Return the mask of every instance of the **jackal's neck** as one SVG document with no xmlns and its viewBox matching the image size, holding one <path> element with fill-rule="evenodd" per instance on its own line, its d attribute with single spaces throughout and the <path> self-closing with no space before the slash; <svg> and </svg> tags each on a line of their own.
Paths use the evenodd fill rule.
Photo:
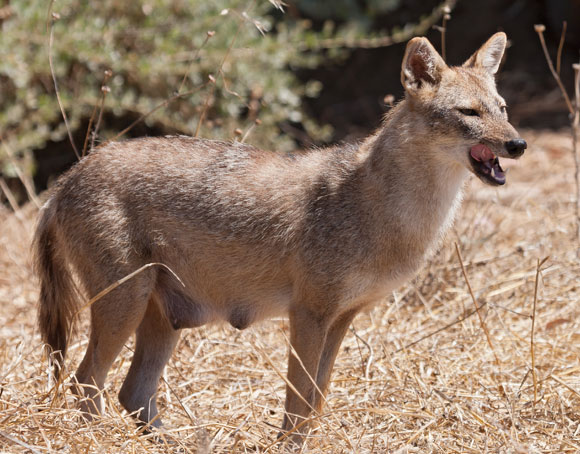
<svg viewBox="0 0 580 454">
<path fill-rule="evenodd" d="M 469 172 L 459 164 L 447 164 L 450 160 L 441 158 L 448 151 L 443 143 L 449 144 L 448 138 L 439 141 L 426 120 L 420 114 L 412 111 L 408 101 L 403 101 L 388 114 L 381 129 L 362 146 L 366 149 L 365 169 L 367 186 L 367 194 L 373 194 L 377 205 L 383 209 L 383 214 L 391 226 L 405 229 L 421 240 L 431 242 L 443 233 L 451 223 L 456 209 L 461 201 L 463 186 Z M 383 199 L 381 205 L 376 198 Z"/>
</svg>

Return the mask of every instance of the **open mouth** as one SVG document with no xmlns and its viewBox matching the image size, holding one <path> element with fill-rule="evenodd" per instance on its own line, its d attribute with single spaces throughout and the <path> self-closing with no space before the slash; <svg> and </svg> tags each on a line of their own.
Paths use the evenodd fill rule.
<svg viewBox="0 0 580 454">
<path fill-rule="evenodd" d="M 506 181 L 504 170 L 501 168 L 498 157 L 486 146 L 482 144 L 478 144 L 470 148 L 469 158 L 474 172 L 482 181 L 492 185 L 503 185 Z"/>
</svg>

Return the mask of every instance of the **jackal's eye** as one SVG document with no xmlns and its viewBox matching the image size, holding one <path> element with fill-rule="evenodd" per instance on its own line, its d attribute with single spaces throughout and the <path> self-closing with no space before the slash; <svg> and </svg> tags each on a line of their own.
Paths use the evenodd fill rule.
<svg viewBox="0 0 580 454">
<path fill-rule="evenodd" d="M 466 116 L 475 116 L 480 117 L 479 112 L 478 112 L 474 109 L 466 109 L 460 108 L 458 109 L 460 113 Z"/>
</svg>

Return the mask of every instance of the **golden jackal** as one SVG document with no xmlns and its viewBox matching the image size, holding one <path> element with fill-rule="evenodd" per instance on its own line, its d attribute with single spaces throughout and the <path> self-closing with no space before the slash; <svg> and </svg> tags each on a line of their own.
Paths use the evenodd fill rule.
<svg viewBox="0 0 580 454">
<path fill-rule="evenodd" d="M 77 391 L 86 397 L 81 404 L 84 411 L 93 415 L 102 411 L 101 393 L 109 369 L 128 337 L 137 332 L 134 357 L 118 398 L 124 407 L 143 423 L 160 427 L 155 400 L 159 378 L 183 328 L 192 328 L 222 319 L 241 330 L 262 319 L 288 313 L 291 344 L 300 359 L 290 354 L 283 430 L 288 431 L 321 406 L 339 347 L 349 325 L 358 312 L 376 303 L 414 275 L 427 255 L 434 250 L 453 221 L 469 171 L 490 185 L 503 185 L 506 179 L 497 157 L 518 158 L 527 146 L 508 121 L 505 102 L 497 93 L 494 78 L 506 46 L 506 34 L 496 33 L 460 67 L 448 67 L 426 38 L 413 38 L 408 44 L 400 72 L 406 98 L 388 113 L 380 130 L 359 144 L 285 154 L 260 150 L 245 144 L 181 137 L 147 138 L 110 144 L 90 154 L 60 179 L 40 216 L 35 238 L 36 268 L 41 280 L 39 328 L 46 343 L 64 358 L 77 304 L 72 274 L 76 275 L 86 295 L 92 296 L 149 262 L 162 263 L 175 272 L 184 285 L 163 267 L 149 267 L 91 305 L 92 326 L 87 351 L 76 373 Z"/>
</svg>

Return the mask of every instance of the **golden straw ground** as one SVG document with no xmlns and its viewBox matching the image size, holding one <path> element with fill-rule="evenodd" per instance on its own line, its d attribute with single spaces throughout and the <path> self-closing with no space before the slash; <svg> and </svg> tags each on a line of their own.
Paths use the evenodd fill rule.
<svg viewBox="0 0 580 454">
<path fill-rule="evenodd" d="M 442 249 L 416 279 L 369 313 L 356 318 L 339 355 L 323 415 L 315 416 L 318 426 L 301 451 L 305 453 L 498 453 L 574 453 L 580 451 L 580 263 L 576 257 L 572 164 L 569 134 L 522 132 L 531 148 L 520 162 L 510 162 L 509 185 L 496 190 L 471 181 L 458 221 Z M 287 322 L 283 319 L 266 322 L 241 332 L 224 325 L 185 331 L 160 386 L 160 405 L 166 428 L 155 444 L 141 434 L 115 398 L 130 363 L 132 344 L 128 344 L 111 371 L 106 392 L 107 412 L 101 420 L 87 424 L 79 416 L 70 393 L 56 393 L 48 379 L 48 367 L 35 326 L 37 289 L 29 264 L 29 242 L 37 209 L 31 206 L 22 210 L 19 218 L 0 208 L 0 449 L 10 453 L 105 452 L 279 453 L 288 450 L 284 445 L 274 443 L 283 410 L 287 343 Z M 487 328 L 494 351 L 490 347 L 477 313 L 411 346 L 401 348 L 460 319 L 475 309 L 453 243 L 459 245 L 467 276 Z M 83 324 L 71 347 L 62 389 L 69 387 L 70 373 L 79 362 L 88 338 Z M 539 276 L 534 325 L 535 384 L 530 346 L 537 261 L 549 256 Z"/>
</svg>

